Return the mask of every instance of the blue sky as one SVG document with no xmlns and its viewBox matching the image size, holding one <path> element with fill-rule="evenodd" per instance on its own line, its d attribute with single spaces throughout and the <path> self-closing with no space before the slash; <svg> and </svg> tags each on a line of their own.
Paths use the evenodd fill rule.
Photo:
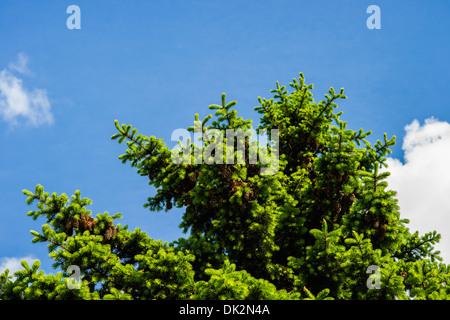
<svg viewBox="0 0 450 320">
<path fill-rule="evenodd" d="M 300 71 L 304 73 L 307 83 L 314 83 L 315 100 L 321 100 L 329 87 L 344 88 L 348 99 L 339 103 L 350 128 L 373 130 L 372 142 L 386 132 L 399 138 L 392 155 L 393 185 L 399 192 L 401 206 L 407 208 L 406 216 L 434 222 L 432 226 L 417 223 L 416 228 L 439 226 L 442 234 L 448 233 L 450 204 L 446 202 L 450 191 L 450 172 L 446 167 L 446 155 L 450 156 L 450 140 L 447 126 L 450 116 L 446 95 L 450 78 L 449 1 L 365 1 L 361 0 L 319 1 L 84 1 L 15 1 L 0 2 L 0 219 L 0 264 L 22 257 L 39 258 L 45 270 L 51 273 L 46 244 L 31 244 L 30 229 L 40 230 L 43 220 L 32 221 L 25 213 L 30 210 L 21 191 L 42 184 L 46 191 L 70 194 L 77 190 L 94 201 L 91 209 L 95 215 L 105 211 L 124 214 L 121 222 L 132 229 L 139 226 L 153 238 L 171 241 L 183 235 L 179 227 L 182 211 L 155 213 L 141 207 L 153 190 L 134 170 L 116 159 L 126 149 L 109 138 L 115 132 L 114 119 L 137 127 L 141 133 L 162 138 L 171 146 L 170 136 L 173 129 L 191 126 L 196 112 L 203 116 L 208 114 L 208 105 L 218 103 L 222 92 L 227 93 L 227 100 L 238 100 L 236 108 L 241 116 L 259 121 L 253 109 L 259 96 L 269 98 L 276 81 L 287 85 Z M 73 3 L 81 8 L 81 30 L 68 30 L 66 8 Z M 366 25 L 368 5 L 377 4 L 381 10 L 381 30 L 369 30 Z M 433 154 L 430 161 L 425 163 L 420 149 Z M 420 201 L 426 211 L 418 212 L 414 201 Z M 7 101 L 8 94 L 27 99 Z M 7 85 L 15 82 L 17 91 L 12 92 Z M 413 182 L 404 183 L 406 177 L 415 177 Z M 404 129 L 415 120 L 417 125 Z M 413 189 L 414 180 L 421 184 Z"/>
</svg>

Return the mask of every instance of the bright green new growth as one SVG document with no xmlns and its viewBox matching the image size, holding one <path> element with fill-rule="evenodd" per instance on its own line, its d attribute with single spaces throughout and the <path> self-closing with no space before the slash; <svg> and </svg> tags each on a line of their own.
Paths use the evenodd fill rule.
<svg viewBox="0 0 450 320">
<path fill-rule="evenodd" d="M 39 184 L 33 192 L 24 190 L 29 205 L 37 202 L 37 210 L 28 212 L 33 219 L 46 218 L 41 232 L 32 231 L 32 242 L 46 242 L 55 268 L 60 267 L 63 273 L 45 275 L 36 262 L 31 268 L 23 261 L 23 270 L 17 271 L 14 278 L 7 271 L 0 276 L 0 299 L 448 299 L 450 290 L 447 284 L 450 270 L 433 248 L 441 236 L 434 231 L 421 236 L 410 232 L 400 214 L 394 191 L 388 190 L 385 180 L 389 172 L 380 172 L 395 141 L 386 137 L 372 145 L 367 140 L 370 132 L 348 130 L 347 123 L 340 119 L 342 112 L 335 113 L 337 99 L 346 99 L 343 88 L 337 94 L 332 87 L 321 102 L 315 103 L 311 91 L 312 85 L 306 85 L 301 73 L 290 85 L 294 90 L 290 93 L 277 82 L 272 100 L 258 98 L 261 105 L 254 109 L 262 116 L 257 130 L 279 129 L 279 171 L 273 175 L 261 175 L 262 163 L 251 164 L 248 160 L 249 151 L 259 146 L 246 138 L 245 164 L 194 164 L 195 144 L 188 142 L 192 162 L 176 164 L 171 161 L 171 152 L 161 140 L 143 135 L 130 125 L 115 123 L 118 132 L 111 137 L 120 143 L 127 141 L 128 150 L 118 158 L 124 163 L 128 162 L 157 189 L 144 206 L 152 210 L 169 210 L 174 206 L 185 210 L 180 227 L 190 235 L 170 243 L 154 240 L 139 229 L 131 230 L 115 222 L 121 215 L 98 214 L 95 218 L 86 207 L 92 202 L 77 191 L 70 199 L 66 195 L 48 194 Z M 235 100 L 227 103 L 223 93 L 221 105 L 211 105 L 215 118 L 209 115 L 201 122 L 204 135 L 211 128 L 223 134 L 223 145 L 226 150 L 226 129 L 252 129 L 251 121 L 237 116 Z M 71 275 L 65 272 L 72 265 L 79 266 L 82 280 L 80 289 L 68 289 L 66 279 Z M 378 287 L 371 287 L 367 284 L 374 279 L 368 271 L 373 265 L 379 270 Z M 203 148 L 219 141 L 206 142 Z"/>
</svg>

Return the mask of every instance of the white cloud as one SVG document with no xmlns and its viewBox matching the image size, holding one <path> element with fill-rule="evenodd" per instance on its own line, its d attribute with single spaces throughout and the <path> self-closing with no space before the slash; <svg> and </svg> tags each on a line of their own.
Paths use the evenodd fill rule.
<svg viewBox="0 0 450 320">
<path fill-rule="evenodd" d="M 21 51 L 18 55 L 18 59 L 17 62 L 10 63 L 8 67 L 10 70 L 14 70 L 22 74 L 28 74 L 31 72 L 30 71 L 27 66 L 29 59 L 27 55 L 22 52 Z"/>
<path fill-rule="evenodd" d="M 387 162 L 391 175 L 388 179 L 389 189 L 397 191 L 401 216 L 410 220 L 409 227 L 412 232 L 418 231 L 421 235 L 434 230 L 441 234 L 440 243 L 435 247 L 440 251 L 445 263 L 450 263 L 450 123 L 429 118 L 421 126 L 416 119 L 405 127 L 406 134 L 402 146 L 404 153 L 404 163 L 397 159 L 388 158 Z"/>
<path fill-rule="evenodd" d="M 51 106 L 45 90 L 36 88 L 29 90 L 24 87 L 22 79 L 16 77 L 9 69 L 3 69 L 0 73 L 0 117 L 14 126 L 18 124 L 18 118 L 25 118 L 31 125 L 36 126 L 47 123 L 47 124 L 53 124 L 53 116 L 50 110 Z M 28 58 L 23 54 L 19 54 L 18 62 L 14 64 L 10 64 L 9 68 L 24 73 L 28 72 L 27 65 Z"/>
<path fill-rule="evenodd" d="M 9 275 L 13 275 L 15 271 L 22 270 L 23 270 L 23 268 L 21 264 L 21 260 L 25 260 L 30 266 L 31 267 L 33 263 L 37 259 L 32 256 L 25 256 L 23 257 L 6 257 L 0 258 L 0 274 L 2 274 L 7 268 L 9 271 Z"/>
</svg>

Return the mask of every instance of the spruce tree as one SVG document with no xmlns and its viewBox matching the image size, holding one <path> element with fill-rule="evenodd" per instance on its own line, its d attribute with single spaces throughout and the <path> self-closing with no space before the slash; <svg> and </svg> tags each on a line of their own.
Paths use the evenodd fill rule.
<svg viewBox="0 0 450 320">
<path fill-rule="evenodd" d="M 184 211 L 180 226 L 187 236 L 169 243 L 153 239 L 140 229 L 128 230 L 128 226 L 117 223 L 122 214 L 99 213 L 95 217 L 88 208 L 92 201 L 76 191 L 70 198 L 65 194 L 47 193 L 40 184 L 32 191 L 24 190 L 29 205 L 36 204 L 37 209 L 26 213 L 34 219 L 42 218 L 46 220 L 41 232 L 31 231 L 33 242 L 46 242 L 54 267 L 64 271 L 45 275 L 37 261 L 31 267 L 23 260 L 23 269 L 12 275 L 7 271 L 0 275 L 0 299 L 449 299 L 450 289 L 447 285 L 450 270 L 433 247 L 441 237 L 435 231 L 422 235 L 408 230 L 408 220 L 401 218 L 395 191 L 389 189 L 385 180 L 388 176 L 386 158 L 395 142 L 395 137 L 388 139 L 387 135 L 372 145 L 368 140 L 370 131 L 348 129 L 341 112 L 337 112 L 337 100 L 346 98 L 343 88 L 337 93 L 332 87 L 321 102 L 314 101 L 312 93 L 313 84 L 307 85 L 302 73 L 290 83 L 291 92 L 277 82 L 271 99 L 259 98 L 259 105 L 254 110 L 260 114 L 260 122 L 255 129 L 256 133 L 279 131 L 274 143 L 265 145 L 246 136 L 244 140 L 245 152 L 241 155 L 234 147 L 238 142 L 226 135 L 227 131 L 250 131 L 252 121 L 237 116 L 236 101 L 227 102 L 223 93 L 220 105 L 208 106 L 214 113 L 201 120 L 196 114 L 190 132 L 200 131 L 204 137 L 203 145 L 188 140 L 179 150 L 170 150 L 161 139 L 141 134 L 130 125 L 115 123 L 117 131 L 110 139 L 127 142 L 127 150 L 118 158 L 124 163 L 128 163 L 156 189 L 143 206 L 152 211 L 169 211 L 175 207 Z M 250 161 L 250 155 L 262 148 L 276 154 L 277 170 L 263 174 L 269 165 L 261 159 Z M 70 265 L 79 268 L 81 284 L 75 289 L 71 288 Z M 234 151 L 230 158 L 245 160 L 228 163 L 226 155 L 231 145 Z M 174 161 L 174 155 L 184 161 Z"/>
</svg>

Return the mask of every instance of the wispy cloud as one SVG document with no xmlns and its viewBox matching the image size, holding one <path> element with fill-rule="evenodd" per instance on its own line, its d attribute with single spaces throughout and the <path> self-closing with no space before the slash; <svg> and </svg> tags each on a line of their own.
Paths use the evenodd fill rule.
<svg viewBox="0 0 450 320">
<path fill-rule="evenodd" d="M 13 71 L 16 71 L 22 74 L 29 74 L 30 72 L 27 65 L 29 60 L 28 56 L 25 53 L 21 52 L 18 54 L 18 58 L 16 62 L 13 62 L 9 64 L 8 68 Z"/>
<path fill-rule="evenodd" d="M 387 161 L 391 175 L 388 179 L 390 189 L 397 191 L 400 209 L 402 217 L 410 219 L 409 228 L 413 231 L 417 231 L 421 234 L 435 230 L 442 235 L 440 243 L 435 247 L 440 251 L 445 263 L 450 263 L 450 168 L 449 164 L 450 154 L 450 123 L 431 118 L 422 125 L 416 120 L 405 127 L 406 134 L 404 138 L 402 148 L 404 152 L 404 162 L 390 157 Z"/>
<path fill-rule="evenodd" d="M 15 271 L 22 270 L 23 268 L 21 264 L 21 260 L 24 260 L 31 266 L 35 260 L 38 260 L 32 256 L 25 256 L 23 257 L 4 257 L 0 258 L 0 274 L 2 274 L 7 268 L 9 271 L 9 275 L 13 275 Z"/>
<path fill-rule="evenodd" d="M 27 66 L 28 59 L 26 55 L 22 53 L 18 55 L 18 61 L 9 65 L 9 67 L 0 71 L 0 118 L 14 126 L 18 125 L 20 119 L 25 119 L 30 125 L 37 126 L 44 124 L 52 124 L 54 120 L 51 111 L 51 106 L 45 89 L 40 89 L 34 88 L 30 90 L 24 87 L 23 80 L 14 75 L 12 71 L 16 71 L 23 74 L 29 73 Z"/>
</svg>

